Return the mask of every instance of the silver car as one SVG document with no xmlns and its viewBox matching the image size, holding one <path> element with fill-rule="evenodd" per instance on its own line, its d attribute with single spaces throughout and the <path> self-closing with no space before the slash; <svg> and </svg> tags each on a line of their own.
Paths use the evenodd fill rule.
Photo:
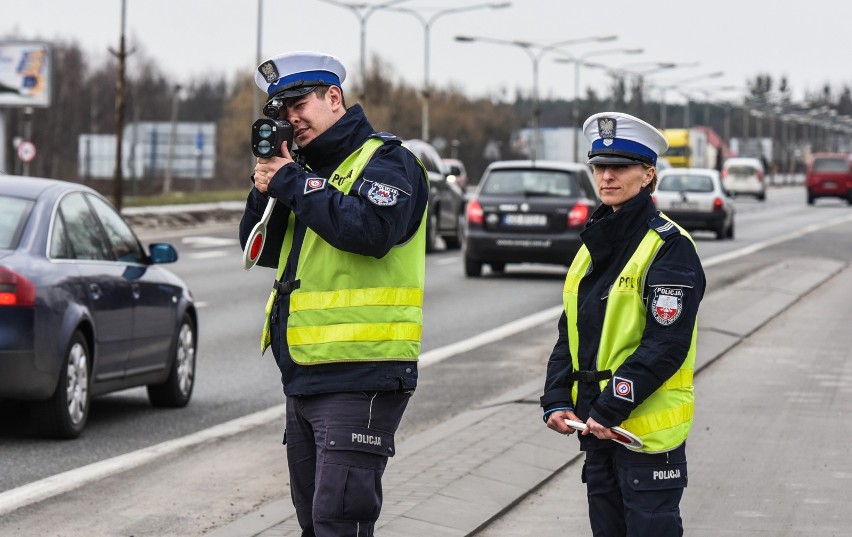
<svg viewBox="0 0 852 537">
<path fill-rule="evenodd" d="M 717 239 L 733 238 L 735 209 L 731 199 L 723 188 L 719 172 L 712 169 L 686 168 L 671 168 L 659 172 L 658 183 L 654 196 L 655 203 L 660 210 L 682 227 L 688 230 L 707 230 L 715 232 Z"/>
</svg>

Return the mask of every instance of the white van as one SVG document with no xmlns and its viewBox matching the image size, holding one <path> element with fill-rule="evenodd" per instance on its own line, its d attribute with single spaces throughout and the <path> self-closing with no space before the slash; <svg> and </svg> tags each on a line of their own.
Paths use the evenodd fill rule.
<svg viewBox="0 0 852 537">
<path fill-rule="evenodd" d="M 742 157 L 731 157 L 724 162 L 722 170 L 722 182 L 725 189 L 730 195 L 737 195 L 742 194 L 755 196 L 759 201 L 764 201 L 766 197 L 766 190 L 765 171 L 762 163 L 758 158 Z"/>
</svg>

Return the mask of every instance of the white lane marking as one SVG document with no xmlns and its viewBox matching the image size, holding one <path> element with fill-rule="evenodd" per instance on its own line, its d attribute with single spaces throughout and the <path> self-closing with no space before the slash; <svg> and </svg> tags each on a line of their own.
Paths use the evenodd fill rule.
<svg viewBox="0 0 852 537">
<path fill-rule="evenodd" d="M 500 340 L 558 318 L 561 314 L 563 306 L 555 306 L 484 332 L 470 338 L 422 353 L 418 363 L 418 367 L 425 367 L 439 362 L 454 356 Z"/>
<path fill-rule="evenodd" d="M 212 251 L 194 252 L 188 253 L 181 256 L 190 259 L 208 259 L 224 257 L 234 255 L 234 253 L 229 251 L 221 250 L 210 250 Z"/>
<path fill-rule="evenodd" d="M 243 417 L 232 420 L 196 433 L 68 471 L 4 492 L 0 494 L 0 516 L 30 504 L 38 502 L 113 475 L 145 464 L 165 455 L 206 442 L 230 436 L 284 417 L 285 404 L 281 404 Z"/>
<path fill-rule="evenodd" d="M 142 465 L 162 456 L 215 439 L 227 437 L 283 417 L 285 406 L 282 404 L 179 438 L 62 473 L 10 490 L 0 494 L 0 516 L 25 506 L 80 487 L 84 485 Z M 468 339 L 422 353 L 418 366 L 426 367 L 459 354 L 502 339 L 554 319 L 561 315 L 562 306 L 555 306 L 511 322 Z M 778 243 L 800 237 L 806 234 L 852 220 L 852 214 L 805 227 L 801 229 L 778 237 L 710 258 L 702 264 L 707 267 L 753 253 Z"/>
<path fill-rule="evenodd" d="M 447 257 L 443 257 L 436 260 L 435 259 L 435 264 L 438 265 L 447 265 L 459 261 L 459 257 L 457 256 L 451 256 Z"/>
<path fill-rule="evenodd" d="M 192 237 L 184 237 L 181 239 L 181 243 L 194 245 L 199 247 L 228 246 L 235 244 L 238 244 L 238 240 L 234 238 L 227 238 L 208 236 L 194 236 Z"/>
<path fill-rule="evenodd" d="M 755 243 L 745 247 L 712 257 L 702 262 L 704 268 L 720 264 L 744 256 L 749 255 L 766 248 L 784 242 L 798 238 L 813 232 L 837 225 L 852 221 L 852 215 L 846 215 L 822 222 L 811 224 L 794 231 L 788 233 L 768 240 Z"/>
</svg>

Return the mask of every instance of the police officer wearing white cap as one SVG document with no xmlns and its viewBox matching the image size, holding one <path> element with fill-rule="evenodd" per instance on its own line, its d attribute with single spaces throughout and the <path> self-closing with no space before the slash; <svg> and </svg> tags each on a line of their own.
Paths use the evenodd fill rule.
<svg viewBox="0 0 852 537">
<path fill-rule="evenodd" d="M 336 57 L 313 52 L 290 52 L 264 61 L 254 74 L 258 87 L 269 95 L 263 113 L 292 123 L 297 150 L 292 155 L 284 143 L 280 157 L 258 158 L 239 233 L 243 247 L 271 197 L 277 198 L 258 265 L 277 268 L 277 275 L 267 308 L 261 348 L 272 347 L 287 398 L 285 435 L 292 497 L 304 536 L 371 536 L 382 505 L 381 479 L 388 457 L 395 455 L 394 434 L 417 383 L 417 361 L 420 350 L 425 263 L 425 221 L 429 187 L 425 170 L 395 135 L 375 132 L 359 104 L 346 109 L 342 87 L 347 71 Z"/>
<path fill-rule="evenodd" d="M 581 477 L 587 488 L 591 527 L 595 536 L 664 537 L 683 535 L 679 503 L 687 483 L 686 439 L 692 424 L 694 404 L 692 378 L 695 361 L 698 307 L 705 291 L 705 276 L 693 241 L 688 233 L 657 210 L 651 197 L 657 181 L 655 159 L 668 148 L 665 138 L 655 127 L 626 113 L 606 112 L 590 116 L 582 127 L 591 144 L 589 159 L 602 203 L 593 213 L 581 235 L 583 244 L 570 266 L 563 291 L 564 311 L 558 325 L 558 337 L 548 363 L 544 393 L 540 400 L 547 426 L 562 434 L 574 433 L 565 420 L 585 422 L 579 448 L 587 453 Z M 616 441 L 612 427 L 620 427 L 639 437 L 643 447 L 629 449 Z"/>
</svg>

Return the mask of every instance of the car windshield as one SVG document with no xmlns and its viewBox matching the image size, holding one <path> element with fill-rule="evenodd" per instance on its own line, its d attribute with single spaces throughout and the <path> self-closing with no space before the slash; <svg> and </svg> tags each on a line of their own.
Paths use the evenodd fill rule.
<svg viewBox="0 0 852 537">
<path fill-rule="evenodd" d="M 675 175 L 666 175 L 661 178 L 656 190 L 663 191 L 686 192 L 713 192 L 714 188 L 712 178 L 708 175 L 686 174 L 679 174 Z"/>
<path fill-rule="evenodd" d="M 10 249 L 16 247 L 21 232 L 33 203 L 32 201 L 18 198 L 0 196 L 0 249 Z"/>
<path fill-rule="evenodd" d="M 819 158 L 814 160 L 813 165 L 813 172 L 847 172 L 850 170 L 846 160 L 842 158 Z"/>
<path fill-rule="evenodd" d="M 577 180 L 574 174 L 568 171 L 536 169 L 498 169 L 491 171 L 485 179 L 481 193 L 485 194 L 534 196 L 538 195 L 551 196 L 579 196 L 579 188 Z"/>
</svg>

